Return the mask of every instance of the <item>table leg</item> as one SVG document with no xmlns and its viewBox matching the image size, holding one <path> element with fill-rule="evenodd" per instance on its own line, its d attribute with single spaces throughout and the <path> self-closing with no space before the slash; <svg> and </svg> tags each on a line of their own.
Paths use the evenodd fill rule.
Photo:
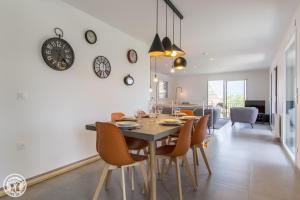
<svg viewBox="0 0 300 200">
<path fill-rule="evenodd" d="M 156 200 L 156 161 L 155 154 L 156 146 L 155 141 L 149 141 L 150 157 L 150 199 L 152 200 Z"/>
</svg>

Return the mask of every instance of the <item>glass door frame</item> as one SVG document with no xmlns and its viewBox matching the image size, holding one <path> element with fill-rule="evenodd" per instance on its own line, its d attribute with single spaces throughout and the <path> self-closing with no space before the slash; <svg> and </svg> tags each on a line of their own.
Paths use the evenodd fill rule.
<svg viewBox="0 0 300 200">
<path fill-rule="evenodd" d="M 284 55 L 283 78 L 284 76 L 283 93 L 283 117 L 282 138 L 281 138 L 283 146 L 294 163 L 296 163 L 296 159 L 298 156 L 297 146 L 298 142 L 298 134 L 299 126 L 297 125 L 298 119 L 298 112 L 297 114 L 298 109 L 297 94 L 295 94 L 296 99 L 295 100 L 295 120 L 296 124 L 295 131 L 295 154 L 293 154 L 285 142 L 286 130 L 286 126 L 287 126 L 286 122 L 286 118 L 287 114 L 286 115 L 287 109 L 286 103 L 287 99 L 286 93 L 287 81 L 287 72 L 286 67 L 287 69 L 286 62 L 286 53 L 287 51 L 293 43 L 295 43 L 296 55 L 295 57 L 296 61 L 295 71 L 296 77 L 296 81 L 295 86 L 297 91 L 298 84 L 298 80 L 299 81 L 297 76 L 298 72 L 298 62 L 297 55 L 298 51 L 297 46 L 297 36 L 296 31 L 294 31 L 287 43 L 286 47 L 284 50 Z"/>
</svg>

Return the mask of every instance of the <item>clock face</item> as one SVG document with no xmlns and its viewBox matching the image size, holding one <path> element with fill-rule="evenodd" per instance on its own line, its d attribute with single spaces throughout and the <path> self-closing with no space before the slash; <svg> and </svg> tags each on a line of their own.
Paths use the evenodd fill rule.
<svg viewBox="0 0 300 200">
<path fill-rule="evenodd" d="M 88 30 L 87 32 L 86 30 L 85 37 L 88 43 L 93 44 L 95 44 L 97 40 L 97 37 L 95 32 L 91 30 Z"/>
<path fill-rule="evenodd" d="M 102 56 L 99 56 L 95 58 L 94 63 L 94 71 L 96 75 L 100 78 L 107 78 L 110 74 L 111 70 L 111 66 L 110 63 L 106 57 Z"/>
<path fill-rule="evenodd" d="M 67 69 L 71 67 L 74 61 L 74 52 L 72 48 L 68 43 L 68 42 L 60 38 L 50 38 L 43 43 L 42 48 L 42 56 L 47 65 L 53 69 L 60 71 L 62 71 Z"/>
<path fill-rule="evenodd" d="M 135 50 L 131 49 L 129 51 L 128 49 L 127 55 L 128 61 L 131 63 L 136 63 L 138 59 L 137 52 Z"/>
<path fill-rule="evenodd" d="M 134 83 L 134 78 L 130 75 L 126 75 L 128 76 L 124 77 L 124 83 L 127 85 L 133 85 Z"/>
</svg>

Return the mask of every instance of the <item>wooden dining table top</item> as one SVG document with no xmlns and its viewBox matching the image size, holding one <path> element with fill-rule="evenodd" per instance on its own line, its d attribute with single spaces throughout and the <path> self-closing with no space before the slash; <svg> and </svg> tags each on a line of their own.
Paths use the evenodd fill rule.
<svg viewBox="0 0 300 200">
<path fill-rule="evenodd" d="M 122 129 L 122 133 L 126 136 L 145 140 L 149 141 L 153 141 L 158 140 L 169 135 L 176 133 L 180 130 L 181 125 L 174 126 L 173 124 L 172 126 L 168 125 L 168 126 L 159 124 L 164 120 L 162 119 L 171 118 L 175 118 L 174 116 L 166 115 L 162 115 L 157 118 L 142 118 L 137 120 L 137 123 L 140 125 L 136 128 L 130 129 Z M 86 130 L 96 131 L 96 127 L 94 122 L 94 124 L 90 124 L 86 125 Z"/>
</svg>

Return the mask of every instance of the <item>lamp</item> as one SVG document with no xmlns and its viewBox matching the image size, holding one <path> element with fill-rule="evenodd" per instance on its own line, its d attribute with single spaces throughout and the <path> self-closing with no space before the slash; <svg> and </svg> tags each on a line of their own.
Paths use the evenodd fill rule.
<svg viewBox="0 0 300 200">
<path fill-rule="evenodd" d="M 165 50 L 165 56 L 170 57 L 172 53 L 172 43 L 171 41 L 167 35 L 168 32 L 167 31 L 168 24 L 167 21 L 167 3 L 166 5 L 166 36 L 163 38 L 162 43 Z"/>
<path fill-rule="evenodd" d="M 154 77 L 153 82 L 157 83 L 158 82 L 158 78 L 156 72 L 156 57 L 154 57 L 155 61 L 155 73 Z"/>
<path fill-rule="evenodd" d="M 175 59 L 174 62 L 174 68 L 180 70 L 185 69 L 187 64 L 187 62 L 185 58 L 183 57 L 179 57 Z"/>
<path fill-rule="evenodd" d="M 165 55 L 165 51 L 160 39 L 159 35 L 158 34 L 158 0 L 157 0 L 156 11 L 156 33 L 154 39 L 150 48 L 148 52 L 149 56 L 154 57 L 160 56 L 164 56 Z"/>
<path fill-rule="evenodd" d="M 185 53 L 181 48 L 181 18 L 180 21 L 180 47 L 177 46 L 174 42 L 174 22 L 175 24 L 174 15 L 174 11 L 173 13 L 173 40 L 172 51 L 171 56 L 173 57 L 177 57 L 185 55 Z"/>
</svg>

